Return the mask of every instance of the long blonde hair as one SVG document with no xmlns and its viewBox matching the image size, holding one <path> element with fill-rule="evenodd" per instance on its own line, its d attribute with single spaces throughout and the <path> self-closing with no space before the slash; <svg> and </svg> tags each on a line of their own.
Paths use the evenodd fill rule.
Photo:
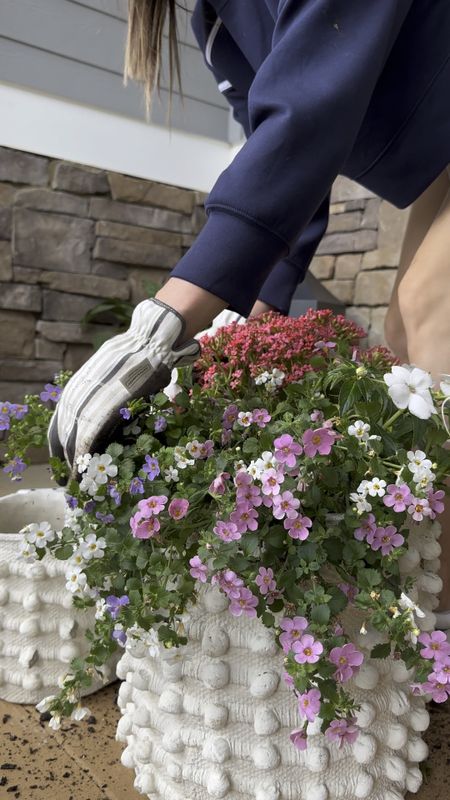
<svg viewBox="0 0 450 800">
<path fill-rule="evenodd" d="M 168 12 L 169 18 L 169 28 L 168 32 L 169 46 L 169 108 L 171 110 L 175 73 L 177 77 L 180 94 L 182 95 L 180 61 L 178 43 L 176 10 L 177 6 L 177 0 L 128 0 L 128 29 L 125 56 L 124 73 L 124 82 L 126 86 L 128 78 L 136 80 L 143 84 L 145 92 L 145 104 L 148 119 L 151 106 L 153 89 L 157 86 L 159 98 L 161 89 L 161 51 L 164 26 Z"/>
</svg>

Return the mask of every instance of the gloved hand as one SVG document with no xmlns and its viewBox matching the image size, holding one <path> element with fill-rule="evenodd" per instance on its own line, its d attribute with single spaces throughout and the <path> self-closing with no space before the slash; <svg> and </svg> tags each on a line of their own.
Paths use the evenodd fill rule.
<svg viewBox="0 0 450 800">
<path fill-rule="evenodd" d="M 77 457 L 86 453 L 101 452 L 111 440 L 113 432 L 122 420 L 118 410 L 128 404 L 131 399 L 156 393 L 169 383 L 172 368 L 194 362 L 200 354 L 199 343 L 193 339 L 179 345 L 185 326 L 184 320 L 175 310 L 158 300 L 150 299 L 138 304 L 134 311 L 129 330 L 106 341 L 83 366 L 72 376 L 62 392 L 48 430 L 48 439 L 50 454 L 66 460 L 71 470 L 71 477 L 75 478 L 77 473 L 76 462 Z"/>
</svg>

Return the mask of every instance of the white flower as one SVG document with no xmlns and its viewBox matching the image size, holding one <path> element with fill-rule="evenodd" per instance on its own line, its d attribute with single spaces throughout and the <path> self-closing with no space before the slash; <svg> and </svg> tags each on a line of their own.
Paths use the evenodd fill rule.
<svg viewBox="0 0 450 800">
<path fill-rule="evenodd" d="M 385 489 L 386 485 L 386 481 L 378 478 L 379 477 L 375 477 L 368 483 L 367 490 L 368 494 L 373 497 L 377 496 L 381 497 L 385 495 L 386 493 Z"/>
<path fill-rule="evenodd" d="M 424 468 L 428 468 L 432 466 L 431 460 L 427 458 L 425 452 L 419 450 L 414 451 L 407 451 L 408 463 L 408 467 L 411 472 L 414 473 L 420 469 Z"/>
<path fill-rule="evenodd" d="M 368 488 L 370 484 L 370 481 L 366 480 L 362 480 L 357 489 L 358 494 L 363 495 L 361 496 L 366 496 L 368 492 Z"/>
<path fill-rule="evenodd" d="M 35 561 L 37 557 L 37 551 L 34 545 L 29 543 L 25 541 L 22 545 L 20 551 L 20 556 L 25 560 L 31 563 Z"/>
<path fill-rule="evenodd" d="M 259 479 L 261 472 L 255 461 L 253 461 L 255 460 L 251 461 L 247 469 L 247 471 L 251 476 L 254 479 Z"/>
<path fill-rule="evenodd" d="M 85 717 L 90 715 L 90 711 L 88 707 L 83 707 L 79 704 L 72 712 L 70 717 L 72 720 L 79 721 L 83 719 Z"/>
<path fill-rule="evenodd" d="M 75 533 L 79 533 L 81 529 L 80 525 L 78 523 L 78 519 L 82 517 L 84 512 L 81 508 L 77 507 L 72 509 L 68 506 L 66 506 L 64 514 L 64 527 L 68 527 Z"/>
<path fill-rule="evenodd" d="M 398 605 L 404 610 L 408 609 L 416 614 L 417 617 L 421 618 L 425 618 L 425 614 L 416 603 L 403 592 L 402 591 Z"/>
<path fill-rule="evenodd" d="M 148 648 L 148 653 L 151 657 L 155 658 L 159 655 L 160 651 L 160 644 L 157 630 L 153 628 L 147 633 L 146 644 Z"/>
<path fill-rule="evenodd" d="M 364 423 L 362 420 L 358 420 L 353 424 L 348 427 L 348 431 L 349 435 L 354 436 L 362 441 L 367 441 L 369 437 L 370 426 L 368 423 Z"/>
<path fill-rule="evenodd" d="M 86 473 L 83 477 L 80 483 L 80 490 L 87 493 L 92 496 L 96 494 L 98 489 L 98 485 L 95 480 L 91 476 Z"/>
<path fill-rule="evenodd" d="M 58 714 L 57 716 L 52 716 L 52 717 L 49 722 L 49 727 L 51 727 L 55 731 L 60 729 L 61 725 L 61 718 Z"/>
<path fill-rule="evenodd" d="M 440 387 L 441 391 L 446 397 L 450 397 L 450 375 L 446 374 L 441 375 L 443 376 L 444 380 L 440 382 Z"/>
<path fill-rule="evenodd" d="M 417 367 L 406 365 L 401 366 L 395 365 L 391 367 L 391 372 L 384 375 L 384 380 L 389 388 L 388 393 L 395 405 L 400 409 L 407 409 L 414 415 L 422 419 L 428 419 L 433 413 L 437 413 L 434 405 L 430 390 L 433 385 L 432 379 L 430 374 Z"/>
<path fill-rule="evenodd" d="M 179 374 L 177 368 L 173 368 L 171 374 L 171 380 L 169 384 L 163 389 L 163 393 L 167 396 L 170 401 L 173 402 L 178 394 L 182 391 L 182 387 L 178 383 Z"/>
<path fill-rule="evenodd" d="M 272 371 L 270 380 L 274 383 L 275 386 L 281 386 L 283 382 L 285 377 L 285 373 L 278 369 L 273 369 Z"/>
<path fill-rule="evenodd" d="M 202 453 L 202 447 L 198 440 L 193 440 L 187 443 L 185 447 L 186 451 L 195 459 L 200 458 Z"/>
<path fill-rule="evenodd" d="M 359 516 L 366 512 L 371 512 L 372 508 L 371 504 L 366 500 L 365 496 L 356 493 L 350 494 L 350 499 L 355 505 Z"/>
<path fill-rule="evenodd" d="M 248 427 L 252 424 L 253 418 L 252 412 L 239 412 L 238 415 L 238 421 L 237 419 L 238 424 L 242 426 L 243 427 Z"/>
<path fill-rule="evenodd" d="M 82 572 L 82 568 L 79 566 L 72 566 L 65 572 L 66 582 L 66 588 L 72 593 L 83 591 L 85 588 L 87 583 L 87 579 L 86 575 Z"/>
<path fill-rule="evenodd" d="M 247 466 L 243 460 L 242 459 L 237 461 L 233 463 L 234 471 L 237 472 L 241 470 L 247 470 Z"/>
<path fill-rule="evenodd" d="M 32 523 L 28 525 L 20 531 L 24 535 L 27 542 L 33 544 L 38 548 L 45 548 L 47 544 L 55 539 L 56 535 L 49 522 L 43 521 L 38 524 L 36 523 Z"/>
<path fill-rule="evenodd" d="M 270 375 L 269 372 L 265 371 L 259 375 L 255 377 L 255 384 L 258 385 L 262 385 L 266 383 L 270 379 Z"/>
<path fill-rule="evenodd" d="M 108 591 L 112 588 L 112 580 L 110 576 L 105 576 L 103 583 L 103 587 L 102 585 L 103 590 Z"/>
<path fill-rule="evenodd" d="M 92 458 L 88 467 L 87 475 L 97 483 L 97 486 L 107 483 L 109 477 L 114 477 L 117 475 L 118 469 L 116 465 L 111 462 L 113 462 L 112 455 L 105 453 L 101 455 L 95 454 Z"/>
<path fill-rule="evenodd" d="M 106 603 L 105 599 L 101 598 L 99 598 L 96 602 L 96 604 L 95 619 L 100 620 L 104 619 L 105 618 L 106 610 Z"/>
<path fill-rule="evenodd" d="M 272 469 L 276 469 L 280 466 L 274 455 L 271 451 L 263 451 L 260 458 L 253 462 L 260 471 L 260 478 L 268 470 Z"/>
<path fill-rule="evenodd" d="M 49 708 L 53 700 L 56 699 L 56 695 L 51 695 L 43 698 L 35 707 L 40 713 L 45 713 Z"/>
<path fill-rule="evenodd" d="M 74 551 L 69 561 L 69 565 L 72 566 L 78 566 L 81 568 L 83 567 L 85 563 L 85 559 L 84 558 L 80 547 Z"/>
<path fill-rule="evenodd" d="M 173 467 L 168 467 L 164 472 L 164 479 L 168 482 L 172 481 L 177 482 L 179 479 L 179 474 L 178 470 Z"/>
<path fill-rule="evenodd" d="M 417 484 L 422 488 L 428 488 L 428 485 L 433 482 L 437 475 L 427 468 L 423 468 L 415 471 L 413 475 L 413 482 Z"/>
<path fill-rule="evenodd" d="M 88 454 L 81 455 L 77 457 L 76 462 L 78 468 L 78 472 L 81 473 L 85 472 L 89 466 L 92 456 L 91 454 L 87 453 Z"/>
<path fill-rule="evenodd" d="M 96 533 L 89 533 L 84 540 L 80 542 L 80 550 L 84 559 L 89 560 L 92 558 L 102 558 L 104 555 L 104 550 L 106 546 L 106 542 L 104 538 L 97 539 Z"/>
</svg>

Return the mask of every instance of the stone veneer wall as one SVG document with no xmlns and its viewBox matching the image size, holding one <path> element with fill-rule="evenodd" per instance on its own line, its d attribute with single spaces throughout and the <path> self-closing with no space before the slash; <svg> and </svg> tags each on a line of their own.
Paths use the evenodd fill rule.
<svg viewBox="0 0 450 800">
<path fill-rule="evenodd" d="M 0 147 L 0 399 L 19 400 L 26 391 L 35 392 L 61 368 L 76 369 L 90 356 L 92 336 L 101 327 L 92 325 L 83 330 L 79 322 L 85 313 L 102 299 L 116 298 L 137 303 L 146 296 L 146 281 L 160 283 L 192 243 L 206 220 L 203 205 L 205 193 L 144 180 Z M 382 322 L 393 285 L 406 213 L 399 212 L 352 182 L 339 178 L 333 189 L 330 225 L 312 265 L 312 272 L 335 295 L 348 305 L 348 315 L 369 330 L 369 343 L 382 342 Z"/>
</svg>

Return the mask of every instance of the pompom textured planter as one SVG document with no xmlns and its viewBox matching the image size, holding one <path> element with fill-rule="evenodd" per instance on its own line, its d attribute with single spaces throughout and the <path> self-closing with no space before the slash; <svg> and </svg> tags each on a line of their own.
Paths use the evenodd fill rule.
<svg viewBox="0 0 450 800">
<path fill-rule="evenodd" d="M 72 659 L 87 652 L 86 628 L 94 626 L 93 611 L 86 612 L 77 610 L 72 606 L 72 596 L 65 586 L 66 563 L 46 555 L 41 562 L 27 563 L 19 556 L 23 537 L 19 532 L 27 523 L 48 521 L 55 531 L 63 528 L 65 503 L 64 492 L 56 489 L 18 490 L 0 499 L 0 698 L 11 702 L 22 703 L 37 703 L 45 696 L 58 693 L 58 678 L 66 673 Z M 114 670 L 110 666 L 105 673 L 105 684 L 114 678 Z M 103 685 L 98 680 L 85 694 L 91 693 Z"/>
<path fill-rule="evenodd" d="M 216 587 L 202 586 L 195 606 L 186 615 L 185 626 L 189 644 L 172 658 L 150 658 L 142 642 L 130 644 L 118 665 L 117 674 L 123 681 L 118 700 L 122 715 L 118 725 L 117 738 L 127 744 L 121 762 L 136 772 L 135 788 L 153 800 L 209 800 L 216 797 L 237 800 L 402 800 L 407 791 L 417 792 L 423 780 L 419 764 L 427 755 L 427 747 L 421 736 L 430 722 L 424 698 L 412 695 L 409 685 L 414 676 L 400 660 L 367 658 L 374 643 L 381 640 L 376 632 L 360 633 L 361 619 L 357 613 L 344 614 L 341 624 L 367 657 L 359 673 L 345 685 L 361 708 L 356 719 L 361 731 L 354 745 L 344 744 L 341 748 L 321 734 L 319 721 L 308 726 L 308 750 L 297 751 L 288 736 L 300 723 L 295 697 L 283 680 L 283 656 L 272 633 L 259 619 L 235 618 L 228 612 L 228 600 Z M 438 570 L 440 524 L 427 522 L 413 528 L 409 550 L 400 563 L 403 573 L 416 575 L 417 594 L 412 596 L 426 613 L 418 622 L 424 630 L 433 630 L 436 595 L 441 587 Z"/>
</svg>

